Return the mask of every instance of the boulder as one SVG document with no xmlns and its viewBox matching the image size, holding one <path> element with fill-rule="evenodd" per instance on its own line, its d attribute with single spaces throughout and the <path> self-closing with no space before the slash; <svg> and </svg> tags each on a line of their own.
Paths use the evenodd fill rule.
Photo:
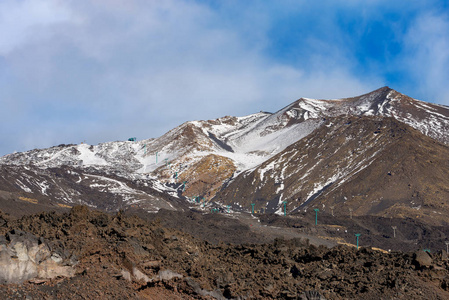
<svg viewBox="0 0 449 300">
<path fill-rule="evenodd" d="M 7 284 L 11 283 L 18 284 L 37 277 L 47 279 L 54 278 L 59 276 L 70 277 L 74 276 L 76 270 L 71 266 L 62 266 L 63 259 L 59 253 L 51 252 L 48 245 L 43 239 L 39 239 L 32 234 L 17 230 L 13 230 L 4 236 L 0 236 L 0 284 Z"/>
<path fill-rule="evenodd" d="M 422 250 L 414 253 L 413 258 L 413 262 L 418 268 L 422 268 L 421 269 L 430 267 L 432 264 L 432 259 L 429 254 L 425 251 L 423 251 Z"/>
</svg>

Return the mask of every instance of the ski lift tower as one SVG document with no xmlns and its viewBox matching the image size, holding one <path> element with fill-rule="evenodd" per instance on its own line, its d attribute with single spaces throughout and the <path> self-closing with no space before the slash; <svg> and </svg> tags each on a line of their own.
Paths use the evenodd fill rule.
<svg viewBox="0 0 449 300">
<path fill-rule="evenodd" d="M 358 234 L 355 234 L 357 241 L 356 240 L 357 246 L 357 251 L 359 248 L 359 238 L 361 234 L 360 233 L 356 233 Z"/>
<path fill-rule="evenodd" d="M 144 144 L 141 149 L 144 149 L 144 155 L 146 155 L 147 151 L 147 144 Z"/>
</svg>

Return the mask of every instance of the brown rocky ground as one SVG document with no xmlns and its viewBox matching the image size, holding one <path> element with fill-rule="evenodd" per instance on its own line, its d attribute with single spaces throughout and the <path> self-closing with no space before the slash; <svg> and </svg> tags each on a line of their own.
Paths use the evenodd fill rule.
<svg viewBox="0 0 449 300">
<path fill-rule="evenodd" d="M 299 213 L 285 217 L 272 214 L 258 215 L 262 224 L 282 228 L 295 230 L 306 235 L 321 237 L 338 242 L 344 243 L 355 244 L 356 240 L 355 233 L 360 233 L 360 245 L 394 251 L 415 251 L 421 249 L 427 249 L 433 253 L 447 248 L 445 242 L 449 240 L 449 228 L 446 226 L 435 226 L 409 218 L 388 218 L 373 216 L 353 216 L 352 220 L 349 216 L 334 216 L 321 212 L 318 213 L 318 225 L 315 225 L 315 211 L 310 211 L 306 213 Z"/>
<path fill-rule="evenodd" d="M 223 182 L 232 176 L 236 169 L 236 168 L 232 161 L 228 158 L 214 154 L 210 154 L 185 169 L 179 178 L 181 182 L 187 181 L 185 192 L 182 194 L 190 198 L 197 196 L 205 197 L 207 199 L 211 199 L 222 186 Z"/>
<path fill-rule="evenodd" d="M 387 254 L 367 248 L 356 249 L 352 247 L 342 246 L 332 248 L 312 246 L 306 239 L 277 239 L 269 243 L 234 244 L 220 242 L 213 244 L 177 230 L 163 226 L 164 221 L 161 215 L 151 223 L 133 215 L 126 215 L 122 212 L 112 215 L 89 210 L 85 207 L 74 207 L 69 213 L 61 214 L 47 212 L 13 219 L 2 213 L 0 217 L 0 235 L 4 235 L 12 230 L 21 230 L 43 238 L 55 250 L 77 262 L 75 277 L 44 280 L 35 279 L 21 284 L 0 285 L 0 292 L 5 299 L 227 299 L 321 299 L 353 299 L 447 299 L 449 295 L 449 265 L 445 252 L 428 254 L 422 251 L 414 253 L 391 252 Z"/>
</svg>

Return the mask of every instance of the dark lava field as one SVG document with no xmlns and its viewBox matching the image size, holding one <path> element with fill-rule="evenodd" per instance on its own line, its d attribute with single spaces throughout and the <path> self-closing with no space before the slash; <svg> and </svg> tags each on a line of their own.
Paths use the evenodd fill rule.
<svg viewBox="0 0 449 300">
<path fill-rule="evenodd" d="M 449 264 L 444 242 L 446 235 L 444 228 L 426 226 L 408 219 L 354 218 L 319 215 L 316 226 L 314 213 L 290 216 L 261 215 L 259 219 L 248 214 L 227 215 L 215 213 L 203 214 L 195 211 L 183 212 L 161 211 L 157 214 L 147 214 L 140 211 L 129 211 L 110 214 L 90 210 L 82 205 L 64 213 L 47 212 L 15 218 L 4 213 L 0 213 L 0 262 L 4 268 L 6 263 L 23 259 L 24 248 L 32 256 L 31 245 L 46 250 L 57 264 L 53 263 L 55 270 L 64 270 L 68 276 L 36 277 L 19 282 L 0 285 L 2 299 L 449 299 Z M 360 233 L 359 250 L 355 246 L 355 233 Z M 47 264 L 46 274 L 52 274 Z M 395 235 L 391 226 L 396 226 Z M 20 250 L 16 245 L 24 245 Z"/>
</svg>

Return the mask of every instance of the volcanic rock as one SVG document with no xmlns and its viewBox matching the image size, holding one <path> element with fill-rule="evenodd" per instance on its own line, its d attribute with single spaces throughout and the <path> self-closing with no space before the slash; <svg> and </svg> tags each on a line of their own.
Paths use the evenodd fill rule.
<svg viewBox="0 0 449 300">
<path fill-rule="evenodd" d="M 413 257 L 414 261 L 413 261 L 415 265 L 419 268 L 427 268 L 431 266 L 432 264 L 432 259 L 428 253 L 427 251 L 418 251 L 414 253 Z"/>
</svg>

